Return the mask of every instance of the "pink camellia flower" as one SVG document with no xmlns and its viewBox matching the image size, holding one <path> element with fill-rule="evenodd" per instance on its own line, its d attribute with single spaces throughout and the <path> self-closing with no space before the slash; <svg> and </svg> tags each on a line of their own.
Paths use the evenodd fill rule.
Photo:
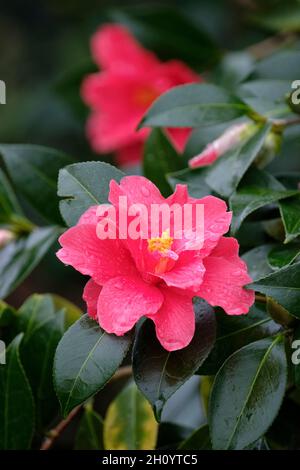
<svg viewBox="0 0 300 470">
<path fill-rule="evenodd" d="M 117 152 L 118 163 L 125 163 L 137 161 L 141 158 L 144 141 L 149 133 L 148 128 L 137 131 L 137 127 L 147 109 L 157 97 L 174 86 L 201 81 L 201 77 L 195 73 L 183 63 L 177 60 L 173 60 L 163 63 L 151 52 L 144 49 L 123 26 L 112 24 L 107 24 L 99 29 L 92 38 L 91 45 L 92 56 L 97 65 L 101 68 L 101 72 L 92 74 L 86 77 L 82 85 L 81 94 L 86 104 L 91 107 L 92 112 L 87 124 L 87 135 L 93 149 L 98 153 Z M 188 129 L 171 129 L 169 133 L 171 139 L 178 151 L 182 150 L 190 132 Z"/>
<path fill-rule="evenodd" d="M 212 196 L 196 199 L 189 197 L 186 185 L 177 185 L 175 192 L 169 197 L 165 199 L 154 184 L 146 178 L 139 176 L 126 176 L 117 184 L 113 179 L 110 183 L 109 203 L 106 207 L 114 208 L 117 213 L 121 211 L 121 196 L 126 196 L 129 204 L 141 204 L 150 209 L 153 204 L 166 204 L 170 206 L 177 204 L 182 207 L 187 204 L 201 204 L 204 209 L 203 243 L 196 247 L 183 231 L 181 239 L 171 237 L 174 219 L 170 218 L 170 227 L 159 234 L 160 236 L 147 239 L 115 238 L 100 239 L 97 235 L 99 218 L 96 206 L 92 206 L 80 219 L 77 225 L 67 230 L 59 239 L 62 248 L 57 253 L 58 258 L 64 263 L 72 266 L 83 274 L 92 277 L 85 286 L 83 297 L 87 304 L 88 314 L 97 321 L 106 332 L 121 335 L 132 329 L 139 319 L 144 316 L 150 318 L 155 324 L 157 338 L 166 350 L 171 351 L 183 348 L 189 344 L 194 334 L 195 322 L 192 298 L 198 296 L 204 299 L 212 306 L 220 306 L 230 315 L 246 314 L 254 301 L 254 292 L 243 288 L 251 280 L 248 274 L 246 265 L 238 256 L 239 245 L 236 239 L 222 236 L 228 231 L 231 220 L 231 213 L 227 211 L 226 203 L 220 199 Z"/>
<path fill-rule="evenodd" d="M 243 138 L 245 138 L 252 127 L 252 125 L 247 123 L 240 123 L 242 124 L 237 124 L 230 127 L 219 137 L 215 140 L 207 145 L 203 151 L 198 155 L 189 160 L 189 164 L 190 168 L 196 168 L 209 165 L 213 163 L 220 157 L 229 150 L 234 147 L 241 142 Z"/>
</svg>

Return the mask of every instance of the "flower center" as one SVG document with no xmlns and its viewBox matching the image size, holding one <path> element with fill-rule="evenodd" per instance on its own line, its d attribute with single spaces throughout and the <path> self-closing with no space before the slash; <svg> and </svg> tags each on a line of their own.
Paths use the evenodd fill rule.
<svg viewBox="0 0 300 470">
<path fill-rule="evenodd" d="M 163 231 L 163 232 L 161 237 L 159 237 L 148 239 L 148 249 L 150 252 L 154 252 L 154 251 L 158 252 L 162 254 L 166 254 L 170 249 L 172 245 L 173 241 L 173 237 L 170 237 L 170 231 L 168 230 Z"/>
<path fill-rule="evenodd" d="M 143 87 L 139 89 L 138 89 L 135 94 L 135 100 L 136 104 L 140 106 L 147 107 L 158 97 L 158 94 L 155 89 L 154 89 L 150 87 Z"/>
</svg>

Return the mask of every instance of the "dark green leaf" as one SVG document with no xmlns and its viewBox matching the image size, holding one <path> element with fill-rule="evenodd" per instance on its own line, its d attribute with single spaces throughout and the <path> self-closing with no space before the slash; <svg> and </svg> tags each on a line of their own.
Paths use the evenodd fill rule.
<svg viewBox="0 0 300 470">
<path fill-rule="evenodd" d="M 211 350 L 215 340 L 215 319 L 213 309 L 205 302 L 196 298 L 195 305 L 196 327 L 195 334 L 190 344 L 185 348 L 179 351 L 169 352 L 164 349 L 156 338 L 153 322 L 149 320 L 144 322 L 140 328 L 134 345 L 133 356 L 133 368 L 135 380 L 140 390 L 147 398 L 153 407 L 157 419 L 160 420 L 161 414 L 166 401 L 194 374 L 206 358 Z"/>
<path fill-rule="evenodd" d="M 278 245 L 271 249 L 268 255 L 268 261 L 270 265 L 273 269 L 279 269 L 289 265 L 296 261 L 300 253 L 300 243 L 294 243 L 287 245 Z"/>
<path fill-rule="evenodd" d="M 188 191 L 190 196 L 196 198 L 201 198 L 210 194 L 211 194 L 211 188 L 206 184 L 205 179 L 205 173 L 203 169 L 190 170 L 189 168 L 184 170 L 173 173 L 169 173 L 166 178 L 174 191 L 177 184 L 186 184 L 188 187 Z"/>
<path fill-rule="evenodd" d="M 124 175 L 120 170 L 106 163 L 100 162 L 84 162 L 70 165 L 63 169 L 59 172 L 58 187 L 58 195 L 64 199 L 60 201 L 60 211 L 67 225 L 71 226 L 75 225 L 80 217 L 90 206 L 97 205 L 108 202 L 109 183 L 112 179 L 119 181 Z"/>
<path fill-rule="evenodd" d="M 50 295 L 32 295 L 23 305 L 19 311 L 19 327 L 24 333 L 24 337 L 21 346 L 21 358 L 35 398 L 37 422 L 39 428 L 50 423 L 58 409 L 58 402 L 54 391 L 52 377 L 53 361 L 56 347 L 64 332 L 64 311 L 56 311 L 52 299 Z"/>
<path fill-rule="evenodd" d="M 103 450 L 103 423 L 102 419 L 99 414 L 95 412 L 89 403 L 84 409 L 76 436 L 75 443 L 75 450 Z"/>
<path fill-rule="evenodd" d="M 180 450 L 210 450 L 212 449 L 208 425 L 203 425 L 198 429 L 193 432 L 179 447 Z"/>
<path fill-rule="evenodd" d="M 9 346 L 7 350 L 7 363 L 0 366 L 0 449 L 5 450 L 9 449 L 13 450 L 28 449 L 30 446 L 34 430 L 34 404 L 31 390 L 20 360 L 19 348 L 23 336 L 19 334 Z"/>
<path fill-rule="evenodd" d="M 12 307 L 4 302 L 5 301 L 0 300 L 0 328 L 5 327 L 10 325 L 15 321 L 16 317 L 16 312 L 13 307 Z"/>
<path fill-rule="evenodd" d="M 64 417 L 77 405 L 82 403 L 101 389 L 109 380 L 121 364 L 131 344 L 131 336 L 127 335 L 122 337 L 108 334 L 101 329 L 97 323 L 86 315 L 85 315 L 70 327 L 61 340 L 56 351 L 54 366 L 54 379 L 56 391 L 60 402 Z"/>
<path fill-rule="evenodd" d="M 0 169 L 0 222 L 6 223 L 10 221 L 13 214 L 22 214 L 22 212 L 13 190 L 4 172 Z"/>
<path fill-rule="evenodd" d="M 291 314 L 297 317 L 300 317 L 300 263 L 296 263 L 278 270 L 271 274 L 252 283 L 248 287 L 253 289 L 272 298 L 283 307 Z"/>
<path fill-rule="evenodd" d="M 276 6 L 275 4 L 267 14 L 256 15 L 252 18 L 257 24 L 267 29 L 272 31 L 285 32 L 290 32 L 299 31 L 300 17 L 300 8 L 298 2 L 287 2 L 284 5 L 282 2 L 278 2 Z M 282 69 L 286 65 L 283 61 L 282 63 Z M 293 76 L 294 78 L 297 74 Z"/>
<path fill-rule="evenodd" d="M 58 236 L 60 232 L 57 227 L 49 227 L 36 229 L 29 235 L 11 242 L 0 251 L 0 298 L 4 298 L 10 294 L 30 273 L 37 265 L 48 251 Z"/>
<path fill-rule="evenodd" d="M 141 123 L 141 127 L 198 127 L 204 125 L 210 125 L 232 120 L 246 113 L 248 109 L 240 100 L 232 96 L 225 90 L 214 85 L 204 84 L 192 84 L 175 87 L 158 98 L 150 108 Z"/>
<path fill-rule="evenodd" d="M 299 218 L 300 210 L 300 194 L 297 195 L 286 200 L 280 202 L 279 206 L 282 219 L 284 226 L 286 238 L 285 239 L 285 244 L 290 242 L 300 235 L 300 216 Z"/>
<path fill-rule="evenodd" d="M 233 218 L 231 228 L 232 233 L 235 234 L 246 217 L 258 209 L 262 207 L 282 199 L 287 198 L 297 193 L 299 191 L 288 190 L 271 175 L 264 171 L 253 168 L 251 168 L 246 174 L 241 182 L 237 191 L 233 193 L 230 199 L 230 207 L 233 212 Z"/>
<path fill-rule="evenodd" d="M 298 73 L 300 60 L 300 51 L 286 50 L 280 50 L 279 52 L 275 53 L 270 56 L 263 59 L 256 64 L 255 73 L 255 77 L 262 79 L 269 79 L 288 80 L 293 81 L 298 77 Z"/>
<path fill-rule="evenodd" d="M 104 445 L 106 450 L 151 450 L 155 448 L 157 438 L 158 426 L 156 422 L 150 405 L 137 388 L 134 382 L 126 387 L 109 406 L 104 422 Z"/>
<path fill-rule="evenodd" d="M 287 366 L 283 338 L 279 336 L 274 339 L 270 338 L 259 340 L 244 347 L 229 357 L 216 376 L 211 395 L 209 418 L 213 449 L 243 449 L 256 441 L 266 432 L 278 413 L 285 391 L 287 376 Z"/>
<path fill-rule="evenodd" d="M 160 129 L 154 129 L 151 133 L 145 145 L 143 165 L 144 175 L 152 181 L 160 190 L 164 196 L 169 196 L 171 191 L 170 186 L 166 178 L 166 173 L 174 172 L 183 168 L 183 159 L 178 154 L 165 135 Z"/>
<path fill-rule="evenodd" d="M 284 117 L 291 113 L 291 110 L 287 103 L 287 97 L 291 91 L 291 82 L 287 80 L 253 80 L 241 85 L 237 93 L 240 98 L 250 107 L 260 114 L 266 116 L 274 118 L 277 117 Z"/>
<path fill-rule="evenodd" d="M 197 372 L 199 375 L 215 375 L 227 358 L 233 353 L 242 347 L 250 343 L 277 333 L 281 327 L 272 320 L 266 312 L 265 305 L 257 303 L 251 307 L 248 315 L 234 316 L 227 315 L 219 308 L 216 313 L 217 325 L 217 336 L 215 344 L 209 356 Z"/>
<path fill-rule="evenodd" d="M 44 218 L 52 223 L 61 224 L 62 222 L 59 212 L 56 190 L 58 173 L 61 168 L 71 163 L 71 159 L 61 152 L 44 147 L 31 145 L 6 145 L 0 144 L 0 152 L 2 155 L 10 176 L 16 188 L 27 200 L 36 211 Z"/>
<path fill-rule="evenodd" d="M 235 149 L 229 151 L 206 170 L 206 175 L 205 180 L 207 184 L 219 194 L 224 197 L 229 197 L 235 190 L 246 172 L 255 159 L 262 148 L 267 135 L 270 130 L 270 124 L 266 124 L 258 129 L 246 142 Z"/>
<path fill-rule="evenodd" d="M 248 268 L 248 272 L 252 280 L 256 280 L 266 276 L 273 271 L 268 261 L 268 255 L 274 246 L 275 245 L 269 244 L 265 244 L 252 249 L 244 254 L 243 254 L 242 258 L 246 263 Z"/>
<path fill-rule="evenodd" d="M 215 71 L 214 76 L 216 83 L 234 92 L 237 86 L 247 78 L 254 69 L 254 59 L 249 53 L 245 52 L 230 52 L 224 56 L 221 62 L 217 67 Z"/>
</svg>

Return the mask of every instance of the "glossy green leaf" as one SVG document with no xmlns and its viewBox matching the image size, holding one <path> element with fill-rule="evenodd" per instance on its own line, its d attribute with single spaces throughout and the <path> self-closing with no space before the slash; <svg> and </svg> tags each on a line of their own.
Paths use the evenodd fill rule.
<svg viewBox="0 0 300 470">
<path fill-rule="evenodd" d="M 5 223 L 10 222 L 12 214 L 22 214 L 22 211 L 12 188 L 9 181 L 4 172 L 0 169 L 0 222 Z"/>
<path fill-rule="evenodd" d="M 155 448 L 157 438 L 158 426 L 154 417 L 151 407 L 147 401 L 139 391 L 134 383 L 130 383 L 117 397 L 109 406 L 104 422 L 104 445 L 106 450 L 151 450 Z"/>
<path fill-rule="evenodd" d="M 250 107 L 258 113 L 265 116 L 274 118 L 277 117 L 284 117 L 292 113 L 287 101 L 287 97 L 291 91 L 291 84 L 290 80 L 252 80 L 241 85 L 237 93 L 240 98 Z"/>
<path fill-rule="evenodd" d="M 272 248 L 268 255 L 268 261 L 270 265 L 273 269 L 279 269 L 289 265 L 296 261 L 300 253 L 300 243 L 293 243 L 286 245 L 278 245 Z"/>
<path fill-rule="evenodd" d="M 82 214 L 91 206 L 109 202 L 108 201 L 109 184 L 112 179 L 119 181 L 124 175 L 120 170 L 106 163 L 100 162 L 84 162 L 70 165 L 64 168 L 59 172 L 58 185 L 58 194 L 62 199 L 59 205 L 61 213 L 67 225 L 71 226 L 75 225 Z"/>
<path fill-rule="evenodd" d="M 178 86 L 165 93 L 154 102 L 141 122 L 141 127 L 199 127 L 203 125 L 210 125 L 232 120 L 242 115 L 247 113 L 248 109 L 240 100 L 232 96 L 225 90 L 214 85 L 204 84 L 191 84 Z"/>
<path fill-rule="evenodd" d="M 65 321 L 65 329 L 67 329 L 76 321 L 81 317 L 82 313 L 82 311 L 74 304 L 68 300 L 60 296 L 55 294 L 51 294 L 51 298 L 54 304 L 55 309 L 64 311 Z"/>
<path fill-rule="evenodd" d="M 19 351 L 22 335 L 18 335 L 7 349 L 6 364 L 0 366 L 0 449 L 5 450 L 12 450 L 29 449 L 34 431 L 34 405 L 32 393 L 20 359 L 20 355 Z"/>
<path fill-rule="evenodd" d="M 193 432 L 179 447 L 180 450 L 210 450 L 212 449 L 208 425 L 203 425 L 198 429 Z"/>
<path fill-rule="evenodd" d="M 160 190 L 165 197 L 169 196 L 171 191 L 170 185 L 166 178 L 166 174 L 170 172 L 174 172 L 183 168 L 183 159 L 178 154 L 164 133 L 159 129 L 154 129 L 151 133 L 145 145 L 143 165 L 144 175 L 152 181 Z"/>
<path fill-rule="evenodd" d="M 16 318 L 16 313 L 15 309 L 6 303 L 4 301 L 0 300 L 0 328 L 8 326 L 12 324 Z"/>
<path fill-rule="evenodd" d="M 197 372 L 199 375 L 215 375 L 224 362 L 230 355 L 244 346 L 252 342 L 275 334 L 280 331 L 281 326 L 275 323 L 266 312 L 265 305 L 257 302 L 251 308 L 248 314 L 239 316 L 229 316 L 219 308 L 216 312 L 217 328 L 217 335 L 215 344 L 211 352 L 206 360 Z"/>
<path fill-rule="evenodd" d="M 0 298 L 4 298 L 8 296 L 30 273 L 34 269 L 57 239 L 60 231 L 57 227 L 48 227 L 36 229 L 26 237 L 25 236 L 10 243 L 0 250 Z"/>
<path fill-rule="evenodd" d="M 270 124 L 266 124 L 257 129 L 257 130 L 245 143 L 234 149 L 229 151 L 212 165 L 207 170 L 205 180 L 208 185 L 219 194 L 224 197 L 229 197 L 235 190 L 239 184 L 242 178 L 261 150 L 270 129 Z"/>
<path fill-rule="evenodd" d="M 216 376 L 212 391 L 210 404 L 209 421 L 213 449 L 243 449 L 258 440 L 268 429 L 277 415 L 284 396 L 287 377 L 287 366 L 283 338 L 279 337 L 263 339 L 250 344 L 239 350 L 229 357 Z"/>
<path fill-rule="evenodd" d="M 98 413 L 93 410 L 92 406 L 87 405 L 84 409 L 79 425 L 75 440 L 75 450 L 103 450 L 103 422 L 101 417 Z"/>
<path fill-rule="evenodd" d="M 62 222 L 59 212 L 58 200 L 56 192 L 57 178 L 60 169 L 71 163 L 71 159 L 61 152 L 41 146 L 29 145 L 8 145 L 0 144 L 0 151 L 11 178 L 18 192 L 23 195 L 33 208 L 44 218 L 52 223 L 61 224 Z"/>
<path fill-rule="evenodd" d="M 108 334 L 101 329 L 97 323 L 86 315 L 85 315 L 70 327 L 61 340 L 56 351 L 54 366 L 54 378 L 55 388 L 60 402 L 63 415 L 65 416 L 77 405 L 82 403 L 101 389 L 108 381 L 116 371 L 121 364 L 131 344 L 131 334 L 120 337 Z"/>
<path fill-rule="evenodd" d="M 166 402 L 198 369 L 206 358 L 214 345 L 215 337 L 215 318 L 213 309 L 205 302 L 197 298 L 194 305 L 196 320 L 196 327 L 195 334 L 190 344 L 184 349 L 172 352 L 166 351 L 160 344 L 156 337 L 154 326 L 152 321 L 148 320 L 143 323 L 139 330 L 134 344 L 133 357 L 133 370 L 135 380 L 139 388 L 152 405 L 157 419 L 160 420 L 162 411 Z"/>
<path fill-rule="evenodd" d="M 279 50 L 279 51 L 259 61 L 256 65 L 254 74 L 257 78 L 264 79 L 269 79 L 288 80 L 293 81 L 298 75 L 298 69 L 300 61 L 300 51 L 294 50 Z"/>
<path fill-rule="evenodd" d="M 239 186 L 236 192 L 233 193 L 230 199 L 230 207 L 233 212 L 233 218 L 231 226 L 232 233 L 235 234 L 246 217 L 258 209 L 267 205 L 296 194 L 299 191 L 286 190 L 282 184 L 271 175 L 264 171 L 252 168 L 251 168 L 244 177 Z"/>
<path fill-rule="evenodd" d="M 275 272 L 252 283 L 248 287 L 256 291 L 266 295 L 274 300 L 287 310 L 291 314 L 297 317 L 300 317 L 300 262 L 296 263 L 278 270 Z"/>
<path fill-rule="evenodd" d="M 272 268 L 270 264 L 269 265 L 268 255 L 272 249 L 276 245 L 270 244 L 265 244 L 252 249 L 243 254 L 242 259 L 246 262 L 249 274 L 252 280 L 256 280 L 266 276 L 267 275 L 272 272 Z"/>
<path fill-rule="evenodd" d="M 300 235 L 300 216 L 299 218 L 300 210 L 300 194 L 297 195 L 286 200 L 280 202 L 279 206 L 282 219 L 284 226 L 286 238 L 285 239 L 285 244 L 290 242 Z"/>
<path fill-rule="evenodd" d="M 231 52 L 226 54 L 222 59 L 220 63 L 217 67 L 214 73 L 214 77 L 217 84 L 235 92 L 237 86 L 242 82 L 250 75 L 254 68 L 254 59 L 248 52 L 238 52 Z"/>
<path fill-rule="evenodd" d="M 24 332 L 24 336 L 20 350 L 22 362 L 31 386 L 35 400 L 36 406 L 36 414 L 37 424 L 39 428 L 50 423 L 55 415 L 59 407 L 55 392 L 53 386 L 52 374 L 54 356 L 57 345 L 64 332 L 64 312 L 56 310 L 52 299 L 50 295 L 33 295 L 24 303 L 19 311 L 19 329 Z"/>
</svg>

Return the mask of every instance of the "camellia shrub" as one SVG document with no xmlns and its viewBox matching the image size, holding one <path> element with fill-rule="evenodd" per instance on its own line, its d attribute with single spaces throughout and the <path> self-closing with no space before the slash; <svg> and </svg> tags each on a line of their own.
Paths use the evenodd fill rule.
<svg viewBox="0 0 300 470">
<path fill-rule="evenodd" d="M 173 56 L 166 61 L 140 43 L 131 31 L 121 23 L 105 23 L 92 36 L 91 53 L 98 70 L 82 75 L 79 93 L 90 111 L 85 132 L 93 150 L 99 154 L 98 160 L 78 161 L 58 150 L 30 144 L 0 144 L 3 165 L 0 171 L 0 350 L 0 449 L 57 448 L 124 450 L 159 449 L 202 450 L 287 449 L 300 447 L 299 419 L 300 415 L 300 213 L 299 80 L 300 51 L 295 37 L 287 46 L 276 43 L 275 49 L 256 55 L 256 49 L 222 54 L 208 37 L 191 27 L 194 47 L 199 40 L 198 60 L 186 62 Z M 77 270 L 84 278 L 84 311 L 58 294 L 34 293 L 17 309 L 7 299 L 49 252 L 52 264 L 63 265 L 65 280 Z M 167 401 L 194 376 L 200 377 L 203 412 L 202 427 L 195 428 L 163 421 Z M 115 154 L 118 167 L 100 160 L 108 153 Z M 176 16 L 173 24 L 183 28 L 186 20 Z M 188 400 L 184 404 L 187 413 L 194 413 Z"/>
</svg>

